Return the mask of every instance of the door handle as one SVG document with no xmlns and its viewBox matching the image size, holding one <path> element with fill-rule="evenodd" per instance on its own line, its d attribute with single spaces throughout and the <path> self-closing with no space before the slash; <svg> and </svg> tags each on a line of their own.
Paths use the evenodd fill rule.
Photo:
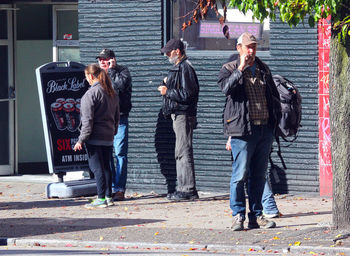
<svg viewBox="0 0 350 256">
<path fill-rule="evenodd" d="M 12 86 L 10 86 L 8 90 L 9 99 L 14 99 L 16 97 L 15 88 Z"/>
</svg>

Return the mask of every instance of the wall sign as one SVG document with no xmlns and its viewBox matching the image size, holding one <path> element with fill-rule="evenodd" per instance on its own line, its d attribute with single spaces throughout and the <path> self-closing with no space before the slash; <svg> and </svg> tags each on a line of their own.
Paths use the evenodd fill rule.
<svg viewBox="0 0 350 256">
<path fill-rule="evenodd" d="M 88 88 L 88 84 L 85 78 L 84 70 L 85 66 L 79 63 L 73 62 L 53 62 L 41 66 L 36 69 L 36 74 L 44 132 L 45 140 L 49 169 L 50 173 L 56 173 L 72 171 L 84 170 L 88 169 L 87 154 L 83 151 L 74 152 L 73 148 L 78 139 L 80 133 L 78 129 L 80 121 L 80 100 Z"/>
<path fill-rule="evenodd" d="M 258 39 L 262 38 L 261 37 L 262 29 L 262 25 L 259 23 L 244 23 L 226 22 L 225 25 L 229 26 L 230 36 L 232 38 L 238 38 L 242 33 L 247 32 L 251 33 L 253 35 Z M 224 35 L 222 29 L 222 25 L 218 22 L 204 21 L 200 21 L 200 26 L 199 37 L 206 38 L 224 38 Z"/>
</svg>

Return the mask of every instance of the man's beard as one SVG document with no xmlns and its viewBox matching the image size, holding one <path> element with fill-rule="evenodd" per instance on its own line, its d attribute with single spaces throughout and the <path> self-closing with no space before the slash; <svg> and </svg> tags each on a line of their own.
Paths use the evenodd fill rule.
<svg viewBox="0 0 350 256">
<path fill-rule="evenodd" d="M 178 60 L 180 58 L 176 55 L 173 57 L 169 57 L 169 61 L 171 64 L 175 64 Z"/>
</svg>

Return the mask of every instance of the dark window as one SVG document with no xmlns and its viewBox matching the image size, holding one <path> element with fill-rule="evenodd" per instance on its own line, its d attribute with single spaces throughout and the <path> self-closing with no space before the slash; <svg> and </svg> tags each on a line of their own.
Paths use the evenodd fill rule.
<svg viewBox="0 0 350 256">
<path fill-rule="evenodd" d="M 29 5 L 22 4 L 24 5 L 16 5 L 19 9 L 17 12 L 17 40 L 52 40 L 52 5 L 41 5 L 37 4 Z"/>
<path fill-rule="evenodd" d="M 7 28 L 7 11 L 2 10 L 1 12 L 0 10 L 0 39 L 7 39 L 8 35 L 6 34 L 8 33 Z"/>
</svg>

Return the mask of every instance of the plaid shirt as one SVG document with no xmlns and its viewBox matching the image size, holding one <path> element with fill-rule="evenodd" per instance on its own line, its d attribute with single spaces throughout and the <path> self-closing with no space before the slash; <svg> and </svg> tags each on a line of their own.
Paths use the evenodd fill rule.
<svg viewBox="0 0 350 256">
<path fill-rule="evenodd" d="M 268 120 L 269 116 L 266 97 L 266 86 L 263 82 L 261 78 L 260 70 L 258 66 L 256 66 L 255 77 L 252 74 L 251 70 L 248 68 L 243 71 L 243 75 L 245 87 L 245 91 L 249 100 L 249 112 L 250 120 Z"/>
</svg>

